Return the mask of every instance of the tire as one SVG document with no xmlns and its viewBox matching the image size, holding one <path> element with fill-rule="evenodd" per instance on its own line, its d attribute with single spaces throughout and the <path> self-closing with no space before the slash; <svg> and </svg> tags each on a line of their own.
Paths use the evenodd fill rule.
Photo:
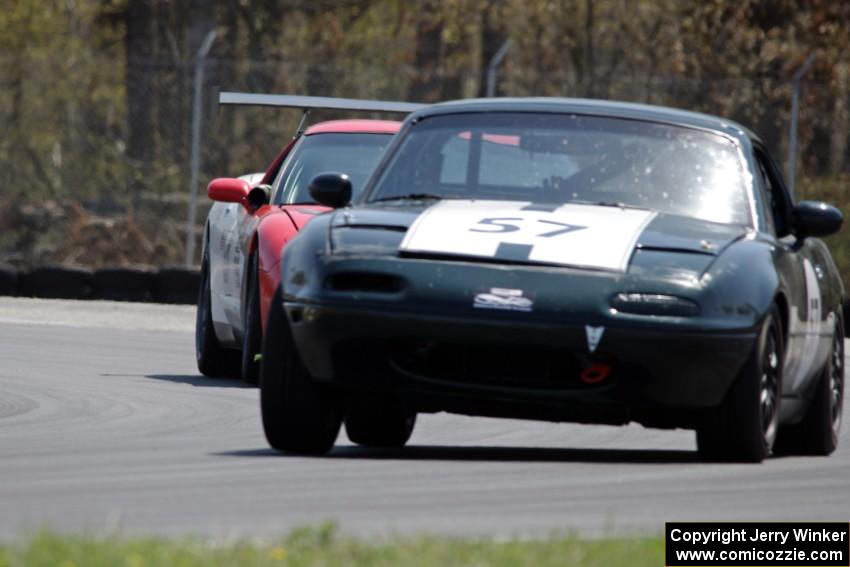
<svg viewBox="0 0 850 567">
<path fill-rule="evenodd" d="M 212 317 L 210 284 L 209 279 L 209 262 L 206 255 L 202 263 L 201 276 L 201 281 L 197 295 L 197 304 L 195 337 L 197 366 L 201 373 L 210 377 L 235 377 L 239 375 L 240 369 L 240 356 L 238 351 L 221 346 L 215 334 Z"/>
<path fill-rule="evenodd" d="M 269 312 L 266 333 L 263 341 L 262 358 L 260 366 L 260 393 L 262 422 L 267 440 L 273 448 L 285 452 L 316 455 L 326 453 L 333 447 L 342 423 L 341 404 L 331 391 L 313 379 L 300 360 L 282 304 L 281 294 L 279 289 L 273 298 Z"/>
<path fill-rule="evenodd" d="M 360 402 L 349 407 L 345 419 L 345 426 L 347 435 L 351 441 L 360 445 L 371 447 L 390 448 L 401 448 L 407 443 L 414 429 L 416 421 L 416 413 L 408 411 L 402 407 L 390 402 L 383 403 L 377 402 Z"/>
<path fill-rule="evenodd" d="M 260 354 L 262 347 L 262 332 L 259 295 L 257 257 L 255 253 L 250 259 L 248 265 L 249 275 L 247 281 L 248 286 L 245 310 L 245 319 L 242 345 L 241 372 L 242 379 L 249 384 L 258 384 L 260 362 L 255 361 L 255 355 Z"/>
<path fill-rule="evenodd" d="M 95 271 L 93 280 L 96 298 L 106 300 L 144 302 L 151 300 L 153 283 L 153 273 L 148 270 L 132 268 L 106 268 Z"/>
<path fill-rule="evenodd" d="M 154 276 L 152 293 L 154 301 L 161 303 L 176 304 L 191 304 L 195 302 L 200 284 L 200 273 L 194 269 L 173 267 L 160 269 Z"/>
<path fill-rule="evenodd" d="M 27 295 L 40 298 L 63 299 L 90 299 L 93 291 L 93 275 L 90 269 L 76 267 L 54 266 L 36 267 L 23 278 L 23 282 L 19 282 Z"/>
<path fill-rule="evenodd" d="M 697 447 L 704 460 L 731 462 L 760 462 L 771 454 L 777 434 L 782 385 L 784 349 L 780 314 L 775 305 L 763 322 L 748 359 L 720 405 L 697 430 Z"/>
<path fill-rule="evenodd" d="M 807 411 L 800 423 L 780 429 L 776 452 L 785 455 L 801 455 L 826 456 L 832 453 L 837 447 L 842 418 L 844 383 L 844 328 L 842 320 L 837 320 L 832 343 L 831 355 L 820 374 Z"/>
</svg>

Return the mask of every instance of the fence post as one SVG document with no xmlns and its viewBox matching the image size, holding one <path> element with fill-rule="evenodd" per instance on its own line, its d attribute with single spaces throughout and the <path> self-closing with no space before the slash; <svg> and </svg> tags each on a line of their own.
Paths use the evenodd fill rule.
<svg viewBox="0 0 850 567">
<path fill-rule="evenodd" d="M 788 158 L 786 169 L 788 180 L 788 188 L 793 200 L 795 193 L 795 185 L 797 153 L 798 121 L 800 92 L 801 88 L 801 81 L 815 60 L 816 54 L 812 53 L 807 58 L 803 64 L 795 73 L 792 80 L 792 103 L 790 125 L 788 148 Z"/>
<path fill-rule="evenodd" d="M 495 97 L 497 76 L 497 69 L 509 50 L 512 44 L 511 39 L 507 39 L 491 59 L 488 66 L 487 75 L 487 83 L 486 96 L 489 97 Z"/>
<path fill-rule="evenodd" d="M 186 228 L 186 247 L 185 266 L 189 268 L 193 266 L 195 243 L 194 230 L 196 219 L 197 197 L 197 185 L 199 172 L 202 110 L 202 99 L 204 75 L 204 69 L 207 55 L 216 37 L 216 30 L 211 30 L 206 36 L 196 55 L 195 62 L 194 84 L 191 131 L 190 195 Z"/>
</svg>

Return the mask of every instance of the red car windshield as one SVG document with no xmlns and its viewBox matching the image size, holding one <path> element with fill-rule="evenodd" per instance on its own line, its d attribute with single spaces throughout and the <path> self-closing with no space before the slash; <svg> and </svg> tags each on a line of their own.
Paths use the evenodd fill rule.
<svg viewBox="0 0 850 567">
<path fill-rule="evenodd" d="M 351 179 L 353 190 L 353 196 L 357 196 L 392 138 L 392 134 L 376 133 L 322 133 L 304 136 L 287 158 L 274 184 L 274 204 L 314 203 L 308 191 L 310 181 L 318 174 L 326 172 L 338 172 L 347 174 Z"/>
</svg>

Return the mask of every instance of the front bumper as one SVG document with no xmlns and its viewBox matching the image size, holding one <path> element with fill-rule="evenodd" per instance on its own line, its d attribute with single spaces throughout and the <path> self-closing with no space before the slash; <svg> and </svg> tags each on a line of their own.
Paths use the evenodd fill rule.
<svg viewBox="0 0 850 567">
<path fill-rule="evenodd" d="M 595 351 L 590 353 L 585 325 L 524 320 L 515 313 L 488 313 L 474 317 L 406 310 L 377 304 L 286 302 L 285 306 L 303 363 L 314 378 L 346 388 L 397 395 L 419 411 L 447 411 L 479 415 L 600 423 L 624 423 L 635 420 L 648 425 L 665 427 L 694 426 L 695 409 L 718 406 L 749 353 L 756 335 L 754 329 L 701 331 L 668 329 L 657 331 L 608 324 Z M 590 366 L 602 364 L 610 370 L 603 380 L 591 382 L 580 377 Z"/>
</svg>

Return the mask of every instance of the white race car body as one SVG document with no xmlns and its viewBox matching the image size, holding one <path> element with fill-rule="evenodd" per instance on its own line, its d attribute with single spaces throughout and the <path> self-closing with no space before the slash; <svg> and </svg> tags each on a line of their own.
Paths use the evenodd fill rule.
<svg viewBox="0 0 850 567">
<path fill-rule="evenodd" d="M 244 244 L 246 234 L 256 226 L 256 217 L 248 213 L 243 205 L 236 203 L 215 202 L 211 207 L 208 218 L 208 238 L 210 281 L 212 316 L 216 335 L 221 344 L 227 346 L 238 346 L 243 331 L 242 308 L 243 282 L 245 271 L 245 255 Z M 244 175 L 239 177 L 253 186 L 260 182 L 265 174 L 261 172 Z"/>
</svg>

